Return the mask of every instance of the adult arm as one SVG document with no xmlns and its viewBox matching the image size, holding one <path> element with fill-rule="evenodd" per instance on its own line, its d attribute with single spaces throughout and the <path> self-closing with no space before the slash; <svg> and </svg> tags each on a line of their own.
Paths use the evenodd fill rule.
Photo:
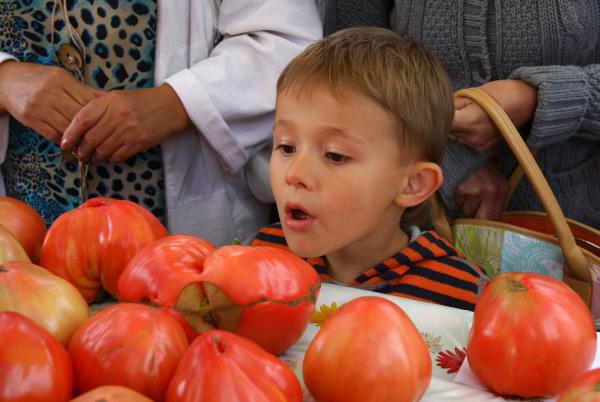
<svg viewBox="0 0 600 402">
<path fill-rule="evenodd" d="M 563 142 L 574 136 L 595 141 L 600 141 L 600 64 L 593 64 L 585 66 L 557 66 L 525 67 L 517 68 L 509 78 L 521 80 L 538 89 L 538 100 L 529 136 L 527 140 L 531 148 L 538 149 L 557 143 Z"/>
<path fill-rule="evenodd" d="M 166 81 L 177 93 L 190 119 L 200 134 L 205 137 L 219 156 L 226 171 L 236 173 L 245 165 L 249 157 L 264 146 L 271 138 L 275 100 L 275 89 L 278 76 L 287 63 L 309 44 L 322 36 L 322 29 L 316 5 L 313 0 L 222 0 L 218 21 L 218 31 L 224 38 L 213 50 L 208 58 L 169 77 Z"/>
</svg>

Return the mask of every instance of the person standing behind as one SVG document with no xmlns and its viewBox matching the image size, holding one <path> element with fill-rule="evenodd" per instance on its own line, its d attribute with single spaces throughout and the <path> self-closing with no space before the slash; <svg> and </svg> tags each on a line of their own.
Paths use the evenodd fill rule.
<svg viewBox="0 0 600 402">
<path fill-rule="evenodd" d="M 481 87 L 499 102 L 537 155 L 537 161 L 548 180 L 566 216 L 600 229 L 600 82 L 600 0 L 569 1 L 563 0 L 438 0 L 424 2 L 420 0 L 326 0 L 324 20 L 325 35 L 350 26 L 371 25 L 384 26 L 423 43 L 439 58 L 450 76 L 454 90 L 470 87 Z M 498 219 L 507 195 L 506 175 L 514 165 L 514 160 L 507 149 L 497 145 L 503 140 L 481 107 L 461 97 L 455 104 L 456 111 L 451 131 L 451 139 L 442 166 L 446 178 L 440 193 L 452 213 L 462 209 L 463 215 L 486 219 Z M 541 210 L 541 204 L 525 178 L 517 188 L 508 209 L 517 210 Z"/>
<path fill-rule="evenodd" d="M 81 160 L 92 162 L 87 180 L 90 196 L 105 195 L 139 202 L 168 224 L 170 232 L 198 235 L 218 245 L 230 242 L 233 238 L 248 239 L 268 221 L 270 208 L 251 192 L 252 177 L 261 174 L 250 170 L 252 157 L 270 141 L 275 95 L 275 78 L 289 60 L 322 35 L 315 0 L 137 0 L 133 1 L 115 0 L 18 0 L 0 3 L 0 163 L 6 194 L 26 201 L 40 212 L 48 224 L 81 202 L 79 189 L 83 184 L 74 161 L 61 165 L 60 151 L 74 151 Z"/>
</svg>

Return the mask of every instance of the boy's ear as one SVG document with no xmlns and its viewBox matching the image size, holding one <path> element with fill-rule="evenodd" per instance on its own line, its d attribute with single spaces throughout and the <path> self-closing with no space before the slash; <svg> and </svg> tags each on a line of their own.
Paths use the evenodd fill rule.
<svg viewBox="0 0 600 402">
<path fill-rule="evenodd" d="M 439 165 L 431 162 L 416 162 L 410 169 L 407 179 L 402 187 L 398 189 L 398 193 L 395 200 L 396 205 L 405 208 L 412 207 L 420 204 L 431 197 L 441 186 L 443 181 L 443 174 Z"/>
</svg>

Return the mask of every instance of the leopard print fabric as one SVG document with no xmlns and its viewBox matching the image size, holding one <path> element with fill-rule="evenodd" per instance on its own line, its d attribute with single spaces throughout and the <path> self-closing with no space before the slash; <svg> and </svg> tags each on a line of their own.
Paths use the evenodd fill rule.
<svg viewBox="0 0 600 402">
<path fill-rule="evenodd" d="M 84 74 L 86 84 L 103 90 L 147 88 L 154 86 L 154 61 L 157 9 L 156 0 L 68 0 L 67 5 L 69 21 L 83 42 L 87 53 Z M 9 145 L 2 171 L 8 195 L 23 200 L 38 210 L 47 224 L 51 224 L 59 215 L 81 204 L 79 188 L 81 184 L 77 164 L 73 162 L 61 163 L 59 147 L 11 117 L 9 127 Z M 55 18 L 53 39 L 51 17 L 54 0 L 0 0 L 0 50 L 11 54 L 22 61 L 47 65 L 58 65 L 55 57 L 61 44 L 71 43 L 65 22 L 65 15 L 57 11 Z M 134 201 L 149 209 L 165 223 L 163 168 L 160 147 L 132 157 L 123 164 L 103 163 L 90 166 L 88 177 L 89 197 L 106 196 Z"/>
</svg>

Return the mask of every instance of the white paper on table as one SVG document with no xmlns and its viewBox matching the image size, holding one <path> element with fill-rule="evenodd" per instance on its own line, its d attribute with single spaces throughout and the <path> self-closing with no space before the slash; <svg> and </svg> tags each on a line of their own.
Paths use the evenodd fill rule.
<svg viewBox="0 0 600 402">
<path fill-rule="evenodd" d="M 479 381 L 472 372 L 468 363 L 468 359 L 466 357 L 458 372 L 455 378 L 454 377 L 454 382 L 470 386 L 470 387 L 478 389 L 489 392 L 491 392 L 488 388 Z M 597 348 L 597 353 L 590 369 L 592 369 L 600 367 L 600 354 Z M 548 399 L 544 399 L 545 402 L 553 402 L 557 401 L 557 398 L 552 398 Z M 600 348 L 600 342 L 597 347 Z"/>
</svg>

